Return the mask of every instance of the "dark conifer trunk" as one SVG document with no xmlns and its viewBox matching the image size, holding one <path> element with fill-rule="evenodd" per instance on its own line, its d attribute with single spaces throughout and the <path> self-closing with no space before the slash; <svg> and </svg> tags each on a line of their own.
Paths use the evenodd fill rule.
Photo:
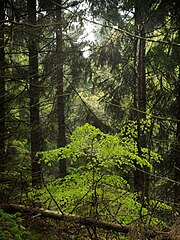
<svg viewBox="0 0 180 240">
<path fill-rule="evenodd" d="M 31 140 L 31 150 L 32 172 L 32 186 L 35 187 L 40 187 L 42 184 L 41 165 L 39 164 L 39 160 L 37 156 L 36 155 L 37 152 L 41 150 L 41 136 L 40 125 L 39 106 L 40 88 L 39 84 L 38 69 L 38 62 L 37 35 L 36 37 L 37 32 L 35 31 L 36 19 L 36 0 L 29 0 L 27 1 L 28 13 L 28 20 L 32 27 L 30 27 L 29 34 L 29 72 L 30 94 L 30 118 Z"/>
<path fill-rule="evenodd" d="M 135 40 L 135 44 L 134 48 L 135 52 L 135 72 L 134 95 L 134 103 L 135 107 L 137 110 L 136 118 L 137 122 L 138 136 L 137 140 L 138 154 L 141 158 L 142 154 L 142 148 L 146 148 L 147 143 L 146 142 L 146 135 L 143 131 L 141 127 L 142 121 L 146 119 L 146 87 L 145 64 L 145 32 L 143 20 L 143 3 L 141 0 L 137 0 L 136 2 L 135 15 L 135 34 L 141 37 L 136 39 Z M 149 183 L 148 174 L 145 173 L 149 170 L 147 168 L 143 168 L 137 164 L 136 165 L 136 169 L 134 173 L 134 190 L 141 193 L 141 197 L 140 199 L 143 204 L 145 196 L 148 200 Z"/>
<path fill-rule="evenodd" d="M 63 25 L 62 12 L 62 1 L 60 0 L 57 3 L 56 18 L 57 22 L 56 37 L 56 43 L 57 47 L 56 52 L 57 50 L 57 60 L 56 58 L 57 64 L 57 102 L 58 122 L 58 133 L 57 146 L 58 148 L 63 147 L 66 145 L 65 127 L 64 108 L 64 93 L 63 84 L 64 80 L 63 69 L 63 36 L 62 30 L 63 32 L 62 23 Z M 67 174 L 66 171 L 66 159 L 62 159 L 61 161 L 60 159 L 59 173 L 59 177 L 63 177 Z"/>
<path fill-rule="evenodd" d="M 179 206 L 180 202 L 180 66 L 179 69 L 179 73 L 177 87 L 177 100 L 176 98 L 177 104 L 177 124 L 176 135 L 175 152 L 175 183 L 176 181 L 175 186 L 174 190 L 175 190 L 174 202 Z"/>
<path fill-rule="evenodd" d="M 0 0 L 0 172 L 1 176 L 0 177 L 2 177 L 5 170 L 5 63 L 4 44 L 4 25 L 3 21 L 5 20 L 4 1 L 5 0 Z"/>
</svg>

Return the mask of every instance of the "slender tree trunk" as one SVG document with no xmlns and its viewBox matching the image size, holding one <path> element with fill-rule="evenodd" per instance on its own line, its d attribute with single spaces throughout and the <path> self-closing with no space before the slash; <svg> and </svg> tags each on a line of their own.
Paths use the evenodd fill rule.
<svg viewBox="0 0 180 240">
<path fill-rule="evenodd" d="M 39 106 L 40 88 L 39 84 L 38 69 L 38 55 L 37 42 L 37 38 L 35 30 L 36 18 L 36 0 L 29 0 L 27 1 L 28 11 L 28 19 L 29 23 L 33 26 L 30 28 L 29 39 L 29 70 L 30 92 L 30 117 L 31 139 L 31 150 L 32 172 L 32 186 L 35 187 L 39 187 L 42 185 L 41 166 L 39 162 L 39 158 L 36 155 L 37 152 L 41 150 L 41 136 L 40 125 Z"/>
<path fill-rule="evenodd" d="M 57 53 L 57 60 L 56 58 L 57 64 L 57 101 L 58 121 L 58 133 L 57 146 L 58 148 L 63 147 L 66 145 L 65 126 L 64 107 L 64 95 L 63 84 L 64 80 L 63 69 L 63 36 L 62 30 L 63 32 L 62 23 L 63 22 L 62 15 L 62 1 L 60 0 L 57 3 L 56 17 L 57 23 L 56 37 Z M 66 159 L 62 159 L 61 161 L 60 159 L 59 173 L 59 177 L 63 177 L 66 176 L 67 172 L 66 167 Z"/>
<path fill-rule="evenodd" d="M 4 25 L 3 21 L 5 20 L 4 1 L 5 0 L 0 0 L 0 171 L 1 177 L 0 175 L 0 180 L 3 180 L 3 174 L 5 170 L 5 64 L 4 41 Z"/>
<path fill-rule="evenodd" d="M 141 39 L 136 39 L 134 48 L 135 48 L 135 72 L 136 78 L 135 76 L 134 91 L 134 100 L 135 108 L 137 108 L 137 113 L 136 117 L 137 121 L 138 135 L 137 144 L 138 150 L 138 154 L 141 158 L 142 154 L 142 148 L 146 148 L 147 143 L 146 142 L 146 135 L 143 131 L 141 126 L 142 122 L 142 121 L 146 119 L 146 87 L 145 64 L 145 32 L 143 24 L 143 6 L 144 6 L 141 0 L 137 0 L 136 2 L 135 15 L 135 34 L 143 38 Z M 145 173 L 149 170 L 147 168 L 143 168 L 137 164 L 136 165 L 136 169 L 134 173 L 134 190 L 141 193 L 141 196 L 140 200 L 143 204 L 144 202 L 144 198 L 145 196 L 148 200 L 149 183 L 148 174 Z"/>
<path fill-rule="evenodd" d="M 176 182 L 174 186 L 175 186 L 174 191 L 175 194 L 174 199 L 175 204 L 179 205 L 180 203 L 180 66 L 179 69 L 179 73 L 177 87 L 177 121 L 176 137 L 175 152 L 175 182 Z"/>
</svg>

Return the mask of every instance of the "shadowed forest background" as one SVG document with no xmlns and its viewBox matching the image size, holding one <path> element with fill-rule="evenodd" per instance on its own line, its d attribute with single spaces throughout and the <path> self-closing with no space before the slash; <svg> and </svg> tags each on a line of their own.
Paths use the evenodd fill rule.
<svg viewBox="0 0 180 240">
<path fill-rule="evenodd" d="M 0 207 L 0 239 L 5 240 L 82 239 L 99 240 L 122 239 L 165 239 L 176 240 L 180 239 L 180 65 L 180 4 L 178 0 L 167 1 L 163 0 L 82 0 L 78 1 L 68 0 L 0 0 Z"/>
</svg>

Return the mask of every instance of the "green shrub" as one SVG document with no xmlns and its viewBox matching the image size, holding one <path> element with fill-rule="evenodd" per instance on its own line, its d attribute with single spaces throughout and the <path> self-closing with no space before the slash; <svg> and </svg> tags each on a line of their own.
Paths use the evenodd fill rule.
<svg viewBox="0 0 180 240">
<path fill-rule="evenodd" d="M 22 224 L 22 219 L 20 215 L 20 213 L 12 214 L 5 213 L 1 208 L 0 211 L 0 239 L 3 240 L 31 240 L 26 236 L 28 236 L 28 232 L 24 226 Z"/>
</svg>

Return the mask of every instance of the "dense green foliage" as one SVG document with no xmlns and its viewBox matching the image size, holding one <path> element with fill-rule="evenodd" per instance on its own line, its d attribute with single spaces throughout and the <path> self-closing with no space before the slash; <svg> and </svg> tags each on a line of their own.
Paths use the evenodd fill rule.
<svg viewBox="0 0 180 240">
<path fill-rule="evenodd" d="M 0 211 L 0 239 L 7 240 L 28 240 L 29 238 L 27 237 L 29 233 L 23 225 L 22 226 L 22 221 L 23 221 L 21 216 L 19 213 L 13 214 L 15 215 L 5 213 L 1 208 Z"/>
<path fill-rule="evenodd" d="M 71 136 L 71 142 L 64 148 L 41 153 L 42 160 L 50 167 L 59 157 L 59 162 L 63 158 L 67 158 L 71 159 L 71 167 L 69 167 L 69 175 L 63 179 L 58 179 L 50 183 L 44 183 L 44 189 L 30 193 L 32 198 L 38 198 L 42 204 L 48 208 L 60 210 L 65 213 L 74 214 L 85 216 L 98 216 L 106 220 L 113 221 L 123 224 L 132 224 L 136 221 L 141 221 L 145 223 L 160 224 L 166 224 L 166 219 L 158 218 L 158 211 L 162 212 L 166 210 L 172 213 L 171 207 L 167 205 L 152 201 L 148 207 L 149 211 L 138 202 L 138 194 L 132 192 L 132 171 L 135 167 L 135 161 L 142 165 L 148 166 L 152 170 L 152 164 L 149 162 L 161 162 L 161 157 L 151 151 L 151 158 L 147 157 L 147 152 L 144 148 L 144 155 L 140 158 L 137 154 L 137 148 L 134 141 L 129 137 L 123 137 L 124 131 L 114 135 L 105 134 L 98 129 L 86 123 L 85 125 L 76 129 Z M 129 133 L 133 134 L 132 124 L 130 121 Z M 150 212 L 155 207 L 156 208 L 157 216 Z"/>
</svg>

